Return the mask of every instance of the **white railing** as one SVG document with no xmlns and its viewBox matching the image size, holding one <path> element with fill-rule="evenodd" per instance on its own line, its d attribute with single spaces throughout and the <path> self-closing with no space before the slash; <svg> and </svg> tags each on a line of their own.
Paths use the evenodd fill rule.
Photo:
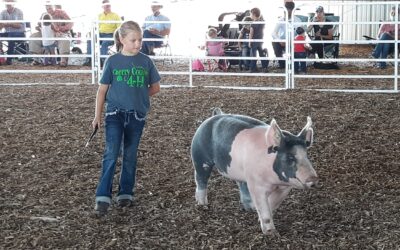
<svg viewBox="0 0 400 250">
<path fill-rule="evenodd" d="M 285 40 L 272 40 L 275 42 L 286 42 L 286 54 L 282 57 L 276 57 L 272 55 L 274 51 L 269 51 L 268 57 L 262 58 L 270 61 L 279 60 L 285 60 L 286 68 L 282 73 L 250 73 L 234 72 L 230 71 L 226 72 L 194 72 L 191 67 L 193 59 L 198 59 L 205 60 L 212 59 L 237 60 L 241 59 L 250 60 L 260 60 L 260 57 L 249 57 L 213 56 L 177 55 L 177 53 L 165 56 L 152 56 L 153 59 L 171 59 L 183 61 L 187 65 L 187 70 L 179 71 L 175 70 L 161 71 L 160 75 L 188 76 L 189 80 L 183 84 L 190 87 L 194 87 L 193 76 L 205 76 L 242 77 L 246 79 L 250 77 L 266 77 L 273 78 L 275 77 L 284 79 L 280 87 L 230 86 L 225 84 L 221 86 L 217 83 L 208 86 L 213 87 L 233 88 L 252 89 L 290 89 L 297 88 L 297 80 L 306 79 L 393 79 L 393 88 L 389 89 L 329 89 L 331 91 L 364 92 L 398 92 L 398 80 L 399 54 L 398 47 L 399 43 L 398 36 L 398 30 L 399 22 L 393 22 L 396 26 L 395 40 L 389 41 L 378 41 L 380 40 L 369 41 L 357 39 L 351 40 L 306 41 L 311 44 L 316 43 L 336 43 L 340 45 L 359 45 L 383 43 L 393 43 L 394 47 L 394 57 L 383 59 L 361 58 L 344 58 L 320 59 L 294 59 L 294 44 L 293 40 L 294 34 L 293 23 L 285 21 L 286 28 L 287 32 Z M 384 61 L 393 64 L 393 74 L 382 75 L 362 74 L 313 74 L 299 75 L 294 73 L 293 68 L 293 63 L 303 61 L 308 63 L 315 62 L 359 63 L 364 62 L 380 62 Z M 89 69 L 57 68 L 51 69 L 45 68 L 41 70 L 34 69 L 12 70 L 5 67 L 0 67 L 0 74 L 6 73 L 13 74 L 91 74 L 91 82 L 96 84 L 101 74 L 101 59 L 105 57 L 100 54 L 100 42 L 104 40 L 113 40 L 110 38 L 100 38 L 98 28 L 100 21 L 94 21 L 90 24 L 91 30 L 91 35 L 87 39 L 91 41 L 92 48 L 90 56 L 85 54 L 79 55 L 75 54 L 71 55 L 57 55 L 57 57 L 63 57 L 92 58 L 92 63 Z M 377 21 L 359 21 L 345 22 L 341 20 L 337 22 L 328 22 L 330 24 L 339 26 L 339 30 L 345 25 L 378 25 L 383 22 Z M 371 6 L 379 4 L 391 6 L 395 5 L 397 11 L 399 7 L 399 1 L 391 2 L 357 2 L 358 5 L 362 4 Z M 341 6 L 353 6 L 355 2 L 343 1 L 345 2 L 334 2 L 330 1 L 325 3 L 326 4 Z M 46 55 L 42 54 L 38 55 L 27 54 L 25 55 L 18 55 L 19 58 L 36 58 L 53 57 L 50 55 Z M 4 41 L 9 40 L 24 41 L 35 40 L 43 40 L 43 38 L 28 38 L 0 38 Z M 218 39 L 218 41 L 233 42 L 244 41 L 250 41 L 245 39 Z M 57 38 L 56 40 L 81 40 L 86 38 Z M 269 26 L 272 20 L 267 20 L 262 22 Z M 16 55 L 1 55 L 4 57 L 16 57 Z M 231 22 L 230 23 L 243 24 L 246 22 Z M 308 21 L 307 25 L 316 24 Z M 219 24 L 225 24 L 229 22 L 219 22 Z M 172 30 L 176 33 L 181 32 L 178 30 Z M 173 85 L 164 82 L 163 85 Z M 5 23 L 14 21 L 1 21 Z M 189 36 L 188 41 L 192 41 Z M 296 9 L 293 14 L 296 15 Z M 328 89 L 320 88 L 327 91 Z"/>
</svg>

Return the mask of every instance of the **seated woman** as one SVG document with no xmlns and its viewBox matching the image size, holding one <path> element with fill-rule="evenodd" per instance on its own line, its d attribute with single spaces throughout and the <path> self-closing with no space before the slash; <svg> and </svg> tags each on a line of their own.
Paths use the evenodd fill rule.
<svg viewBox="0 0 400 250">
<path fill-rule="evenodd" d="M 313 30 L 314 32 L 313 40 L 333 40 L 333 25 L 327 24 L 321 25 L 315 24 L 311 24 L 313 25 L 308 26 L 307 31 L 308 33 Z M 320 59 L 324 58 L 324 47 L 328 46 L 330 44 L 326 43 L 311 43 L 312 49 L 311 53 L 317 53 Z M 313 17 L 312 22 L 328 22 L 325 15 L 324 9 L 322 6 L 318 6 L 316 10 L 316 14 L 314 18 Z"/>
<path fill-rule="evenodd" d="M 395 36 L 395 24 L 385 24 L 381 25 L 377 36 L 378 40 L 383 41 L 394 40 Z M 390 42 L 391 43 L 378 43 L 372 53 L 372 56 L 377 59 L 379 58 L 381 59 L 385 59 L 387 58 L 389 53 L 394 47 L 394 43 Z M 386 62 L 378 62 L 377 67 L 382 69 L 386 68 Z M 395 7 L 392 7 L 391 13 L 390 13 L 392 21 L 396 20 L 395 19 Z M 399 24 L 398 31 L 398 39 L 400 39 L 400 26 Z M 397 17 L 399 18 L 400 13 L 398 13 Z"/>
</svg>

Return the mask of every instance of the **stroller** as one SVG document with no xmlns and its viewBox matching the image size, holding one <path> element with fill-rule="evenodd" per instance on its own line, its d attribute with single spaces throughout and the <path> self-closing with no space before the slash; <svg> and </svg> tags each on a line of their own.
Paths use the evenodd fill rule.
<svg viewBox="0 0 400 250">
<path fill-rule="evenodd" d="M 229 23 L 225 24 L 221 24 L 224 20 L 229 19 L 232 21 L 242 22 L 245 17 L 250 16 L 250 12 L 251 11 L 247 10 L 243 12 L 231 12 L 223 13 L 219 15 L 218 20 L 220 22 L 218 26 L 209 26 L 209 28 L 215 28 L 218 32 L 218 36 L 222 37 L 226 39 L 238 39 L 241 30 L 244 24 L 232 25 Z M 227 68 L 230 69 L 232 65 L 239 65 L 241 53 L 238 42 L 236 41 L 230 41 L 226 43 L 224 50 L 224 55 L 230 57 L 238 57 L 238 59 L 227 59 Z M 268 56 L 268 53 L 266 49 L 264 49 L 266 56 Z M 237 27 L 231 27 L 235 25 Z"/>
<path fill-rule="evenodd" d="M 223 24 L 219 23 L 218 27 L 216 27 L 218 31 L 218 35 L 226 39 L 238 39 L 240 31 L 243 25 L 241 24 L 236 25 L 232 25 L 229 23 Z M 224 55 L 230 57 L 238 57 L 238 59 L 231 59 L 227 60 L 227 68 L 230 69 L 232 65 L 239 65 L 240 60 L 241 52 L 238 45 L 238 42 L 234 41 L 228 41 L 224 49 Z M 220 22 L 226 21 L 227 19 L 231 21 L 238 21 L 238 22 L 242 21 L 245 17 L 250 15 L 250 11 L 246 10 L 245 12 L 231 12 L 223 13 L 219 15 L 218 20 Z"/>
</svg>

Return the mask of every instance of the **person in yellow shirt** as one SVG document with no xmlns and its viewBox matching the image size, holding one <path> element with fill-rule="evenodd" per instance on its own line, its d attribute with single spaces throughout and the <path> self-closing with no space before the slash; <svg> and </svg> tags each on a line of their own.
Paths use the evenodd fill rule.
<svg viewBox="0 0 400 250">
<path fill-rule="evenodd" d="M 102 40 L 103 38 L 108 39 L 113 39 L 113 35 L 116 29 L 119 27 L 121 23 L 106 23 L 102 21 L 121 21 L 121 17 L 116 13 L 112 12 L 110 0 L 103 0 L 102 2 L 103 12 L 98 15 L 99 25 L 100 48 L 100 55 L 108 55 L 108 48 L 114 44 L 113 40 Z M 91 44 L 91 40 L 88 40 L 87 45 L 87 54 L 91 54 L 92 45 Z M 86 66 L 91 65 L 91 58 L 88 58 L 84 64 Z M 105 58 L 101 58 L 101 64 L 103 64 Z"/>
</svg>

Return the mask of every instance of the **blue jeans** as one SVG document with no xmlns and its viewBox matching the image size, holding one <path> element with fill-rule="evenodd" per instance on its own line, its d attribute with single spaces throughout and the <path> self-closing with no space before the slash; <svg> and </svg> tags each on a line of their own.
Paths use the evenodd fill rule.
<svg viewBox="0 0 400 250">
<path fill-rule="evenodd" d="M 261 58 L 266 56 L 264 51 L 262 47 L 263 43 L 258 42 L 254 42 L 252 45 L 252 47 L 250 49 L 250 56 L 252 57 L 256 57 L 257 55 L 257 50 L 260 58 Z M 250 66 L 251 71 L 256 71 L 257 69 L 257 65 L 256 67 L 257 61 L 256 59 L 252 60 L 251 59 Z M 261 64 L 263 69 L 265 69 L 268 67 L 269 61 L 265 60 L 261 60 Z"/>
<path fill-rule="evenodd" d="M 137 159 L 137 152 L 142 133 L 145 123 L 145 116 L 133 111 L 128 111 L 116 110 L 118 111 L 106 113 L 105 124 L 105 135 L 106 139 L 105 150 L 102 162 L 102 172 L 96 192 L 96 202 L 102 201 L 103 202 L 111 203 L 113 178 L 118 157 L 120 154 L 121 144 L 123 145 L 122 156 L 122 167 L 119 182 L 119 191 L 117 196 L 117 200 L 126 199 L 133 200 L 133 191 L 135 183 Z"/>
<path fill-rule="evenodd" d="M 241 70 L 244 65 L 244 68 L 248 70 L 250 67 L 250 61 L 247 59 L 240 59 L 239 66 L 239 67 Z M 250 55 L 250 48 L 246 45 L 245 44 L 242 48 L 241 55 L 243 57 L 249 57 Z"/>
<path fill-rule="evenodd" d="M 103 55 L 108 55 L 108 53 L 109 47 L 113 45 L 114 43 L 113 41 L 105 40 L 100 40 L 100 54 Z M 113 38 L 113 33 L 99 33 L 99 37 L 102 38 Z M 87 54 L 91 54 L 91 50 L 92 46 L 91 44 L 91 40 L 88 40 L 87 43 Z M 102 61 L 106 60 L 102 58 Z"/>
<path fill-rule="evenodd" d="M 373 57 L 376 58 L 386 59 L 388 56 L 390 49 L 395 45 L 392 43 L 378 43 L 375 48 L 372 54 Z M 394 38 L 389 35 L 390 34 L 385 33 L 383 34 L 382 34 L 379 40 L 394 40 Z M 386 67 L 386 62 L 379 62 L 379 66 L 383 68 Z"/>
<path fill-rule="evenodd" d="M 298 73 L 300 68 L 300 71 L 306 73 L 306 62 L 301 62 L 295 61 L 294 64 L 294 69 L 295 73 Z M 306 57 L 306 52 L 295 52 L 294 54 L 294 58 L 305 59 Z"/>
<path fill-rule="evenodd" d="M 163 41 L 153 41 L 149 40 L 151 41 L 143 41 L 142 43 L 142 47 L 141 52 L 147 55 L 154 51 L 151 51 L 155 48 L 160 47 L 163 43 Z M 143 34 L 143 38 L 154 38 L 158 39 L 163 38 L 163 37 L 156 35 L 153 34 L 147 30 L 144 30 Z"/>
<path fill-rule="evenodd" d="M 6 32 L 0 34 L 0 37 L 7 37 L 12 38 L 21 37 L 25 37 L 25 33 L 23 32 Z M 8 44 L 8 49 L 7 54 L 10 55 L 15 55 L 15 47 L 16 43 L 24 42 L 22 41 L 10 41 L 9 39 Z M 7 64 L 11 64 L 13 58 L 9 57 L 7 59 Z"/>
<path fill-rule="evenodd" d="M 280 42 L 272 42 L 272 46 L 276 57 L 282 57 L 283 55 L 284 49 L 285 51 L 285 46 L 282 46 Z M 279 68 L 283 69 L 284 67 L 285 69 L 285 60 L 278 60 Z"/>
</svg>

